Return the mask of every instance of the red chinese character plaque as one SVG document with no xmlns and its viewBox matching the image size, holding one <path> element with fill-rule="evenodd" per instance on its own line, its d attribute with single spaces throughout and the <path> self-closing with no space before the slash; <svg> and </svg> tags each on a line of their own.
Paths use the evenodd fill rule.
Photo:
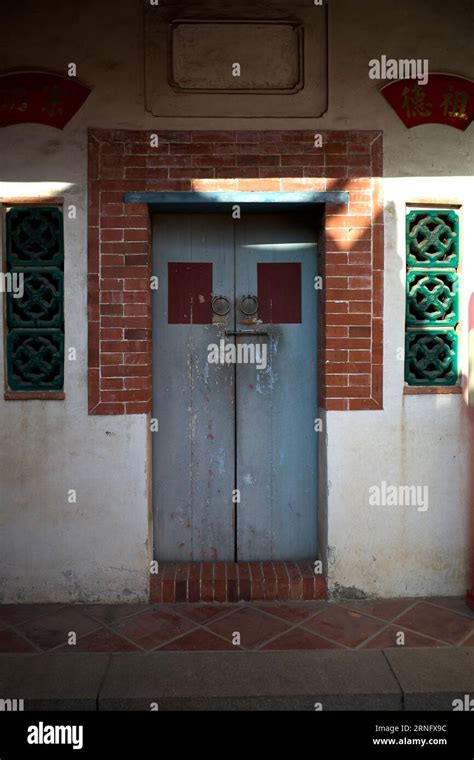
<svg viewBox="0 0 474 760">
<path fill-rule="evenodd" d="M 7 126 L 22 123 L 39 123 L 62 129 L 83 104 L 90 93 L 90 89 L 79 83 L 75 79 L 51 73 L 39 72 L 17 72 L 0 75 L 0 126 Z"/>
<path fill-rule="evenodd" d="M 425 124 L 442 124 L 466 131 L 474 117 L 474 82 L 464 77 L 448 74 L 434 73 L 429 75 L 428 84 L 422 85 L 412 79 L 405 79 L 390 83 L 382 87 L 380 91 L 388 102 L 396 112 L 407 128 L 411 128 Z"/>
</svg>

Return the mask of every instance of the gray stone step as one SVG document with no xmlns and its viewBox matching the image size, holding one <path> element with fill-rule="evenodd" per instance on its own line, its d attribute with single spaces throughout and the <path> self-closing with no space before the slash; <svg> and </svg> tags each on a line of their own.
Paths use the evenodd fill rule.
<svg viewBox="0 0 474 760">
<path fill-rule="evenodd" d="M 453 710 L 453 699 L 463 699 L 466 694 L 474 699 L 474 648 L 411 649 L 391 649 L 384 651 L 403 692 L 405 710 Z"/>
<path fill-rule="evenodd" d="M 24 654 L 0 655 L 0 699 L 25 699 L 25 710 L 150 710 L 153 702 L 162 710 L 314 710 L 318 702 L 324 710 L 374 710 L 378 711 L 452 709 L 452 700 L 468 694 L 474 695 L 474 652 L 473 648 L 407 649 L 376 651 L 361 650 L 268 652 L 158 652 L 146 654 Z"/>
<path fill-rule="evenodd" d="M 381 652 L 327 651 L 270 652 L 162 653 L 151 654 L 139 661 L 132 654 L 113 658 L 100 696 L 99 710 L 132 709 L 150 710 L 150 702 L 157 702 L 160 709 L 206 710 L 269 709 L 315 710 L 315 703 L 321 703 L 324 710 L 401 710 L 401 692 Z"/>
</svg>

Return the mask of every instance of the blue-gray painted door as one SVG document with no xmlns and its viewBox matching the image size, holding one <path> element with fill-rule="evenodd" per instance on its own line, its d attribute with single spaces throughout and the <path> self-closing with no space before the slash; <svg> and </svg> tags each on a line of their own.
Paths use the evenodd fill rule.
<svg viewBox="0 0 474 760">
<path fill-rule="evenodd" d="M 158 431 L 153 433 L 154 518 L 154 538 L 156 557 L 162 561 L 234 560 L 234 510 L 231 498 L 235 480 L 235 374 L 232 367 L 209 364 L 207 346 L 223 334 L 224 327 L 212 324 L 211 293 L 230 295 L 234 277 L 234 232 L 232 223 L 223 215 L 191 214 L 160 214 L 155 217 L 153 229 L 154 274 L 159 276 L 159 289 L 154 291 L 153 306 L 153 417 L 158 420 Z M 230 312 L 226 319 L 233 320 L 233 297 L 229 297 Z"/>
<path fill-rule="evenodd" d="M 153 433 L 153 481 L 155 557 L 164 561 L 302 559 L 317 557 L 317 434 L 313 430 L 317 411 L 316 368 L 317 312 L 315 227 L 299 215 L 249 214 L 235 221 L 230 214 L 158 214 L 154 220 L 154 274 L 158 275 L 160 285 L 153 298 L 153 417 L 158 420 L 158 431 Z M 221 346 L 241 346 L 240 362 L 225 362 Z M 223 363 L 209 361 L 212 346 L 213 356 Z"/>
<path fill-rule="evenodd" d="M 316 475 L 317 471 L 317 435 L 314 430 L 314 420 L 317 416 L 316 357 L 317 301 L 314 279 L 316 275 L 315 229 L 298 216 L 272 215 L 246 215 L 236 226 L 236 313 L 237 329 L 255 329 L 268 332 L 268 336 L 254 338 L 267 344 L 267 366 L 258 371 L 253 364 L 238 364 L 236 390 L 237 446 L 236 452 L 237 480 L 241 500 L 237 510 L 237 554 L 240 560 L 277 559 L 306 559 L 316 557 L 317 513 Z M 248 327 L 249 318 L 240 310 L 241 298 L 249 294 L 257 296 L 259 301 L 256 325 Z"/>
</svg>

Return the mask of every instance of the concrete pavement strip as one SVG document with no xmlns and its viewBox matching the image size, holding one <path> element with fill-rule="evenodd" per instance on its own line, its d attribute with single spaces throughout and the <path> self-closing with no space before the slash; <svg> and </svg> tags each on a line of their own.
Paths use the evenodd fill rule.
<svg viewBox="0 0 474 760">
<path fill-rule="evenodd" d="M 152 704 L 160 710 L 293 710 L 314 711 L 320 702 L 323 710 L 351 711 L 452 710 L 452 700 L 474 692 L 474 652 L 472 648 L 400 649 L 378 651 L 352 650 L 331 651 L 227 652 L 155 652 L 143 654 L 98 654 L 94 653 L 0 654 L 0 699 L 25 699 L 25 710 L 152 710 Z"/>
</svg>

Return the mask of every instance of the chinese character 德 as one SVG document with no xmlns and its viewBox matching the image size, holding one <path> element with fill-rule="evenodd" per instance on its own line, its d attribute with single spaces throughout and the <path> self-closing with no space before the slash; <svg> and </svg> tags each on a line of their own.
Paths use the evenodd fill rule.
<svg viewBox="0 0 474 760">
<path fill-rule="evenodd" d="M 425 91 L 424 93 L 419 85 L 415 85 L 411 88 L 406 86 L 403 91 L 403 104 L 402 106 L 407 115 L 411 118 L 416 116 L 427 117 L 432 114 L 432 103 L 427 100 Z"/>
</svg>

